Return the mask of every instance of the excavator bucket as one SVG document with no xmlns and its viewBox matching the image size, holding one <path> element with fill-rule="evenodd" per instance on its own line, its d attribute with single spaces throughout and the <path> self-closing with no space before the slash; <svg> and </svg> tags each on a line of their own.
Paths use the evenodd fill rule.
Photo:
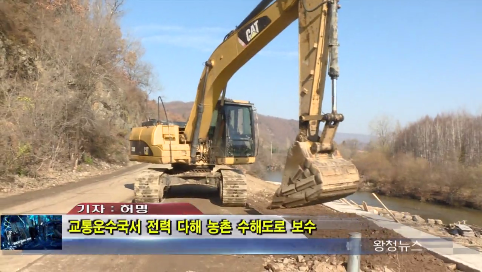
<svg viewBox="0 0 482 272">
<path fill-rule="evenodd" d="M 345 197 L 357 191 L 360 179 L 358 171 L 354 164 L 344 159 L 338 154 L 333 155 L 329 154 L 317 153 L 313 154 L 310 149 L 311 143 L 296 141 L 288 152 L 281 185 L 276 192 L 269 208 L 274 209 L 283 207 L 288 208 L 311 205 L 328 202 Z"/>
</svg>

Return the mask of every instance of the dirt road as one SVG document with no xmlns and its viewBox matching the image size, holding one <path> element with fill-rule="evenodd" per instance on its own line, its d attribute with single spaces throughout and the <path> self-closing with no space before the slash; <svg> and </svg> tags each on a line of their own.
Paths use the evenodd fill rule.
<svg viewBox="0 0 482 272">
<path fill-rule="evenodd" d="M 253 255 L 243 256 L 186 256 L 176 255 L 128 256 L 124 255 L 106 256 L 57 256 L 53 255 L 43 256 L 11 256 L 0 255 L 0 272 L 21 271 L 143 271 L 211 271 L 215 272 L 228 271 L 265 271 L 266 256 Z M 133 195 L 133 182 L 135 178 L 146 174 L 149 165 L 135 165 L 102 177 L 88 178 L 77 183 L 0 199 L 0 213 L 66 213 L 77 204 L 83 202 L 131 202 Z M 276 186 L 251 177 L 248 180 L 250 208 L 232 208 L 220 207 L 216 201 L 216 192 L 205 187 L 193 185 L 173 187 L 165 202 L 188 202 L 193 204 L 205 214 L 257 214 L 259 210 L 264 213 L 274 213 L 264 209 L 267 203 L 265 197 L 270 197 Z M 427 253 L 420 253 L 411 255 L 404 255 L 396 258 L 388 256 L 362 256 L 363 271 L 388 271 L 388 266 L 394 271 L 447 271 L 451 270 L 442 261 Z M 344 271 L 341 265 L 346 262 L 346 256 L 304 256 L 308 262 L 318 264 L 318 270 L 314 266 L 312 271 Z M 392 231 L 377 228 L 361 218 L 356 218 L 355 228 L 362 232 L 364 237 L 376 238 L 397 237 Z M 286 209 L 275 213 L 305 215 L 321 214 L 335 218 L 344 217 L 322 206 L 315 206 L 302 209 Z M 282 267 L 281 271 L 305 271 L 306 263 L 297 264 L 294 257 L 286 256 L 283 260 L 270 260 L 272 271 L 277 267 Z M 335 225 L 329 230 L 319 230 L 315 237 L 346 237 L 351 230 L 339 230 L 340 226 Z M 340 270 L 324 270 L 320 263 L 330 263 L 326 269 L 336 268 Z"/>
<path fill-rule="evenodd" d="M 263 258 L 258 256 L 160 256 L 156 255 L 148 256 L 65 256 L 11 256 L 0 255 L 0 272 L 23 271 L 33 271 L 37 272 L 50 271 L 154 271 L 158 272 L 165 271 L 194 271 L 198 272 L 205 271 L 248 271 L 246 267 L 258 268 L 250 271 L 263 271 Z M 46 190 L 28 193 L 7 198 L 0 199 L 0 213 L 66 213 L 77 204 L 83 202 L 131 202 L 133 197 L 133 181 L 137 176 L 142 175 L 147 166 L 141 166 L 137 165 L 105 177 L 90 178 L 77 183 L 52 188 L 50 192 Z M 216 192 L 205 187 L 193 185 L 187 185 L 180 187 L 173 187 L 166 202 L 189 202 L 193 204 L 205 214 L 252 214 L 253 210 L 241 208 L 222 208 L 213 200 L 216 196 Z M 195 193 L 199 190 L 205 191 Z"/>
</svg>

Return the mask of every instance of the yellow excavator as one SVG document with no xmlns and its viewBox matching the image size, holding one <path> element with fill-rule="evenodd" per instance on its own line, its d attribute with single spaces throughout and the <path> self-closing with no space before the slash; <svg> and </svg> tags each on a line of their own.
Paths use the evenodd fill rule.
<svg viewBox="0 0 482 272">
<path fill-rule="evenodd" d="M 157 175 L 136 180 L 134 187 L 135 195 L 134 202 L 153 203 L 162 201 L 166 191 L 171 187 L 171 176 L 186 181 L 191 180 L 217 188 L 223 206 L 245 206 L 247 199 L 247 189 L 246 176 L 235 166 L 254 163 L 258 151 L 259 137 L 256 112 L 253 104 L 246 101 L 233 100 L 225 98 L 227 82 L 237 71 L 297 18 L 299 23 L 299 133 L 288 153 L 281 184 L 274 196 L 270 208 L 294 207 L 318 204 L 342 198 L 357 191 L 360 177 L 357 169 L 352 163 L 342 158 L 336 150 L 334 139 L 339 123 L 344 120 L 344 116 L 337 112 L 336 83 L 339 76 L 338 55 L 338 0 L 262 0 L 240 24 L 228 34 L 206 62 L 197 90 L 195 101 L 188 120 L 184 123 L 169 122 L 166 112 L 166 121 L 151 119 L 132 129 L 129 140 L 131 145 L 130 161 L 158 164 Z M 332 90 L 332 109 L 330 113 L 322 113 L 321 108 L 324 92 L 326 74 L 330 75 Z M 320 122 L 324 125 L 320 134 Z"/>
</svg>

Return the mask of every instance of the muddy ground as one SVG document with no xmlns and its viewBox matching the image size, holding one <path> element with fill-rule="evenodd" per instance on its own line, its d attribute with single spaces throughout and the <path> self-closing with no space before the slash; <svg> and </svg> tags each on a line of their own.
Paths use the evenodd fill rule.
<svg viewBox="0 0 482 272">
<path fill-rule="evenodd" d="M 363 238 L 367 238 L 375 240 L 392 240 L 403 237 L 392 230 L 384 229 L 379 227 L 375 224 L 368 220 L 353 214 L 340 213 L 322 205 L 318 205 L 299 208 L 268 210 L 269 200 L 277 187 L 277 185 L 265 182 L 254 177 L 250 177 L 249 180 L 250 197 L 249 206 L 264 214 L 307 216 L 304 218 L 310 218 L 322 216 L 327 225 L 316 231 L 309 237 L 316 238 L 348 238 L 350 232 L 360 232 Z M 454 264 L 447 263 L 437 258 L 428 252 L 414 252 L 416 253 L 364 255 L 361 258 L 361 271 L 457 271 Z M 305 255 L 303 256 L 284 256 L 268 257 L 266 260 L 266 267 L 272 271 L 345 271 L 346 264 L 348 259 L 348 255 L 322 256 Z M 300 263 L 298 259 L 305 260 Z"/>
</svg>

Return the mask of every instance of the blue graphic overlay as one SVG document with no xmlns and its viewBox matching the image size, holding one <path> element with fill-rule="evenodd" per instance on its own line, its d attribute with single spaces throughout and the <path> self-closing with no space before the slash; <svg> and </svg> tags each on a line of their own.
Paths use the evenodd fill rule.
<svg viewBox="0 0 482 272">
<path fill-rule="evenodd" d="M 62 215 L 1 215 L 1 250 L 30 250 L 34 251 L 57 250 L 62 250 Z"/>
<path fill-rule="evenodd" d="M 422 251 L 426 248 L 440 248 L 447 254 L 455 254 L 452 242 L 441 243 L 440 240 L 396 238 L 390 239 L 356 238 L 315 238 L 314 231 L 322 231 L 329 225 L 330 219 L 316 218 L 307 219 L 299 218 L 288 218 L 272 215 L 104 215 L 3 215 L 2 220 L 2 250 L 21 250 L 22 254 L 108 255 L 117 254 L 121 255 L 152 254 L 201 254 L 230 255 L 243 254 L 288 255 L 295 254 L 316 255 L 387 254 L 414 253 Z M 352 229 L 356 225 L 351 221 Z"/>
<path fill-rule="evenodd" d="M 322 255 L 385 254 L 389 253 L 398 254 L 410 254 L 419 253 L 419 248 L 414 247 L 414 241 L 410 242 L 410 239 L 392 239 L 392 248 L 387 247 L 381 251 L 378 244 L 374 244 L 373 240 L 364 238 L 359 239 L 337 238 L 313 238 L 309 239 L 289 238 L 220 238 L 216 237 L 192 238 L 142 237 L 114 237 L 106 236 L 98 239 L 86 238 L 82 239 L 74 238 L 64 238 L 62 251 L 52 252 L 48 254 L 77 255 L 158 255 L 162 254 L 171 255 L 240 255 L 244 254 L 259 255 Z M 420 239 L 415 243 L 423 245 L 437 242 L 430 239 Z M 447 244 L 437 246 L 446 248 L 447 254 L 456 254 L 453 248 Z M 33 250 L 22 254 L 37 254 Z M 350 245 L 360 245 L 359 249 Z"/>
<path fill-rule="evenodd" d="M 66 240 L 64 243 L 64 251 L 70 254 L 103 254 L 166 254 L 187 255 L 208 254 L 219 255 L 242 254 L 351 254 L 347 247 L 348 239 L 305 239 L 289 238 L 285 239 L 261 238 L 226 238 L 222 239 L 216 238 L 186 239 L 153 238 L 130 239 L 119 238 L 109 239 L 84 239 Z"/>
</svg>

